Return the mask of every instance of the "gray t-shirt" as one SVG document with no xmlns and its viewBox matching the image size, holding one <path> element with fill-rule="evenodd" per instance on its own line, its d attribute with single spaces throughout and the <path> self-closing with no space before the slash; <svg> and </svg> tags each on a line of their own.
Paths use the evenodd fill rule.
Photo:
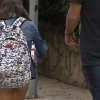
<svg viewBox="0 0 100 100">
<path fill-rule="evenodd" d="M 82 5 L 81 16 L 81 21 L 82 27 L 80 39 L 80 48 L 82 52 L 100 52 L 100 0 L 67 0 L 74 3 L 78 3 L 78 4 Z"/>
</svg>

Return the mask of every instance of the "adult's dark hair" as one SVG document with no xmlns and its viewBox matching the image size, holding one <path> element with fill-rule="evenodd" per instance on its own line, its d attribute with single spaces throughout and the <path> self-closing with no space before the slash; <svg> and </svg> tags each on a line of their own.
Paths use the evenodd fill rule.
<svg viewBox="0 0 100 100">
<path fill-rule="evenodd" d="M 2 5 L 1 3 L 0 16 L 0 21 L 2 19 L 6 19 L 8 17 L 13 17 L 14 14 L 16 14 L 16 18 L 19 17 L 23 17 L 27 19 L 29 19 L 29 14 L 28 13 L 23 7 L 20 1 L 18 0 L 3 0 Z"/>
</svg>

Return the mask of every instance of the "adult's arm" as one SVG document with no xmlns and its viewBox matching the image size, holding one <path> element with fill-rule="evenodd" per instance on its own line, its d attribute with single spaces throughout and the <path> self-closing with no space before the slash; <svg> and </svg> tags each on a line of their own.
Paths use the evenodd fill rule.
<svg viewBox="0 0 100 100">
<path fill-rule="evenodd" d="M 82 6 L 81 2 L 82 4 L 81 0 L 69 0 L 71 1 L 69 10 L 67 15 L 66 22 L 66 27 L 65 34 L 69 35 L 73 33 L 79 22 L 80 18 L 80 14 Z M 78 1 L 80 2 L 77 2 Z"/>
</svg>

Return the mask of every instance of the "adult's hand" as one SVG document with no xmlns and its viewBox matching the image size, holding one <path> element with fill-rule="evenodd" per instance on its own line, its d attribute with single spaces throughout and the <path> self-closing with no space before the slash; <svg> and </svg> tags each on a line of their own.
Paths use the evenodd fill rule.
<svg viewBox="0 0 100 100">
<path fill-rule="evenodd" d="M 69 35 L 65 34 L 65 43 L 69 46 L 75 46 L 76 45 L 74 40 L 76 39 L 75 34 Z"/>
</svg>

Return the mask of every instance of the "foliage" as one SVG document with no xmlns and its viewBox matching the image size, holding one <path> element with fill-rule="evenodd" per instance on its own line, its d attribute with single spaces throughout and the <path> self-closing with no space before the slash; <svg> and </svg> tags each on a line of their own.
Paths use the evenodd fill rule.
<svg viewBox="0 0 100 100">
<path fill-rule="evenodd" d="M 39 18 L 46 21 L 56 25 L 61 25 L 61 26 L 65 24 L 65 21 L 68 9 L 69 5 L 70 4 L 66 1 L 68 0 L 39 0 Z"/>
<path fill-rule="evenodd" d="M 69 6 L 69 2 L 68 4 L 67 0 L 39 0 L 39 20 L 44 20 L 42 21 L 48 22 L 54 25 L 64 27 L 65 25 L 66 17 L 68 10 Z M 26 11 L 29 11 L 29 0 L 24 0 L 26 1 L 23 0 L 24 7 L 28 10 Z"/>
<path fill-rule="evenodd" d="M 23 5 L 28 12 L 29 12 L 29 0 L 23 0 Z"/>
</svg>

